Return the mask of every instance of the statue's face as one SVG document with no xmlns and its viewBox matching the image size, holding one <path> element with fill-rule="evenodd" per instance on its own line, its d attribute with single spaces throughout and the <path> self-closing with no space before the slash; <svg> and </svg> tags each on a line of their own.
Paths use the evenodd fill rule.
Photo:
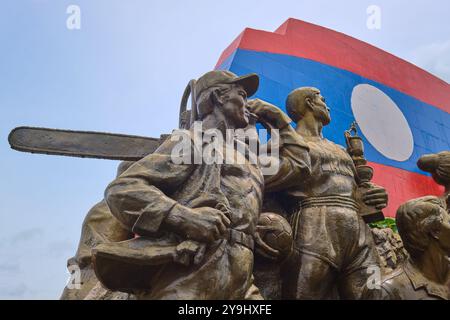
<svg viewBox="0 0 450 320">
<path fill-rule="evenodd" d="M 320 94 L 322 93 L 318 90 L 314 92 L 313 102 L 313 111 L 315 118 L 322 122 L 324 126 L 325 125 L 327 125 L 331 122 L 330 110 L 326 104 L 325 102 L 325 98 Z"/>
<path fill-rule="evenodd" d="M 438 239 L 441 248 L 450 257 L 450 215 L 445 209 L 441 208 L 443 219 L 439 233 L 439 241 Z"/>
<path fill-rule="evenodd" d="M 248 126 L 249 122 L 249 117 L 245 107 L 247 102 L 247 95 L 245 91 L 242 86 L 238 85 L 230 85 L 229 90 L 224 94 L 223 98 L 223 102 L 222 111 L 224 115 L 230 123 L 233 123 L 236 128 L 244 128 Z"/>
</svg>

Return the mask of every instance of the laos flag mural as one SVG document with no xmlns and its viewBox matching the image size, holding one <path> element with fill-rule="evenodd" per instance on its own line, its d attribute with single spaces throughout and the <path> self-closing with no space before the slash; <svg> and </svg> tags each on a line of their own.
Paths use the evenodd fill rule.
<svg viewBox="0 0 450 320">
<path fill-rule="evenodd" d="M 450 85 L 418 67 L 373 46 L 335 31 L 294 19 L 289 19 L 274 32 L 261 31 L 247 28 L 223 52 L 215 68 L 229 70 L 239 75 L 255 72 L 260 76 L 260 87 L 255 96 L 276 105 L 285 111 L 285 100 L 290 91 L 298 87 L 313 86 L 320 89 L 331 110 L 332 123 L 324 129 L 325 137 L 345 147 L 344 133 L 356 119 L 365 145 L 365 156 L 375 171 L 373 181 L 389 191 L 389 207 L 383 211 L 386 216 L 394 217 L 397 207 L 408 199 L 431 194 L 441 194 L 443 190 L 424 172 L 417 168 L 416 162 L 421 155 L 450 149 Z"/>
</svg>

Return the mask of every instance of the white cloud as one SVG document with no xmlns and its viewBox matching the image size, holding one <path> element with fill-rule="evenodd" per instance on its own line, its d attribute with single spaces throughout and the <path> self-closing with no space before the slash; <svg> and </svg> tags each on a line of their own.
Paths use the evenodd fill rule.
<svg viewBox="0 0 450 320">
<path fill-rule="evenodd" d="M 414 50 L 411 55 L 410 60 L 411 62 L 448 82 L 450 82 L 450 40 L 446 41 L 433 43 L 426 45 L 422 46 Z"/>
</svg>

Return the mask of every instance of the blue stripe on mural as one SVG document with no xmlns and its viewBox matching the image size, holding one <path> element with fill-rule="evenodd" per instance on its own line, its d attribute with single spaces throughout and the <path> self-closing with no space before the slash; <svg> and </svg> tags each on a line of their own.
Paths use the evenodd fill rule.
<svg viewBox="0 0 450 320">
<path fill-rule="evenodd" d="M 403 113 L 409 124 L 414 138 L 414 150 L 412 155 L 408 160 L 401 162 L 389 159 L 384 156 L 379 152 L 363 137 L 365 141 L 367 160 L 406 170 L 423 174 L 416 166 L 417 158 L 426 153 L 433 153 L 445 150 L 450 150 L 450 115 L 444 111 L 380 83 L 367 79 L 348 71 L 307 59 L 285 55 L 238 49 L 217 69 L 227 69 L 239 75 L 254 72 L 260 76 L 260 87 L 255 97 L 265 100 L 276 105 L 285 110 L 285 100 L 287 96 L 293 89 L 304 86 L 311 86 L 319 88 L 327 100 L 327 103 L 331 109 L 332 123 L 323 130 L 326 138 L 345 146 L 344 132 L 355 119 L 351 109 L 351 96 L 353 88 L 359 84 L 369 84 L 379 89 L 389 96 L 397 105 Z"/>
</svg>

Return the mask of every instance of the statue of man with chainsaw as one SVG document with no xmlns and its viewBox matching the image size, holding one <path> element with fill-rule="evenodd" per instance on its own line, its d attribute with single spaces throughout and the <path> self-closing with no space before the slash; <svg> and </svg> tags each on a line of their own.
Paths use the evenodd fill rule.
<svg viewBox="0 0 450 320">
<path fill-rule="evenodd" d="M 154 152 L 134 164 L 108 186 L 105 192 L 105 199 L 112 213 L 122 224 L 137 236 L 133 239 L 121 242 L 102 244 L 93 249 L 93 259 L 97 277 L 107 287 L 114 290 L 131 292 L 141 299 L 261 299 L 258 289 L 253 284 L 253 253 L 257 224 L 262 205 L 264 190 L 270 190 L 272 183 L 266 183 L 260 165 L 250 162 L 251 154 L 238 151 L 248 149 L 248 143 L 236 138 L 222 150 L 226 158 L 231 153 L 236 161 L 206 163 L 194 161 L 193 156 L 198 151 L 193 128 L 188 133 L 191 144 L 187 152 L 192 161 L 177 163 L 172 157 L 178 142 L 169 138 Z M 228 71 L 213 71 L 207 73 L 192 84 L 193 119 L 201 121 L 203 130 L 214 129 L 225 137 L 227 130 L 247 128 L 252 121 L 251 104 L 246 98 L 256 92 L 258 85 L 258 76 L 253 74 L 239 77 Z M 271 177 L 276 182 L 301 179 L 310 173 L 308 147 L 289 125 L 291 120 L 279 110 L 271 110 L 271 116 L 274 129 L 279 129 L 281 152 L 278 169 Z M 202 142 L 202 149 L 208 148 L 209 142 Z"/>
</svg>

